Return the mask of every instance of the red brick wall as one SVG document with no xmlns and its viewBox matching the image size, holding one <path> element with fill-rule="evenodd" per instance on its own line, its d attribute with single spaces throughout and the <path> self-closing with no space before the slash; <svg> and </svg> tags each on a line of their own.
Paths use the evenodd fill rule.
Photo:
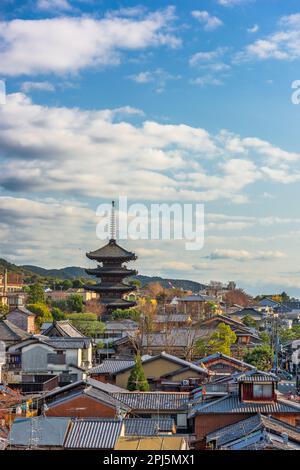
<svg viewBox="0 0 300 470">
<path fill-rule="evenodd" d="M 89 397 L 85 396 L 79 396 L 60 404 L 53 406 L 49 402 L 48 406 L 49 408 L 46 412 L 46 416 L 67 417 L 86 417 L 109 418 L 114 418 L 116 414 L 115 409 L 110 407 L 95 400 Z"/>
</svg>

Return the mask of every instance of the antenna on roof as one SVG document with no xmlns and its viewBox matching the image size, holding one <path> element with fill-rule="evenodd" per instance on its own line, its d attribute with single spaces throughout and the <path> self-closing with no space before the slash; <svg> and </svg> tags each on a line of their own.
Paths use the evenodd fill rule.
<svg viewBox="0 0 300 470">
<path fill-rule="evenodd" d="M 111 240 L 115 240 L 116 238 L 116 225 L 115 208 L 115 201 L 112 201 L 111 217 L 110 228 L 110 238 Z"/>
</svg>

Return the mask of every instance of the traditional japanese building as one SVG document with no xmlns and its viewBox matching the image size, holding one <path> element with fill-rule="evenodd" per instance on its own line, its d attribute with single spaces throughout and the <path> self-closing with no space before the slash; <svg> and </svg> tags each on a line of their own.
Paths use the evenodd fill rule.
<svg viewBox="0 0 300 470">
<path fill-rule="evenodd" d="M 107 315 L 116 309 L 123 309 L 135 306 L 136 302 L 123 299 L 124 295 L 136 289 L 136 287 L 126 284 L 123 280 L 128 277 L 137 274 L 137 270 L 129 269 L 124 265 L 129 262 L 137 259 L 135 253 L 126 250 L 117 244 L 116 239 L 115 231 L 114 201 L 112 205 L 111 232 L 111 237 L 108 243 L 104 246 L 95 251 L 85 254 L 89 259 L 97 261 L 98 265 L 95 269 L 86 269 L 87 274 L 95 276 L 102 282 L 92 286 L 86 285 L 85 289 L 97 292 L 100 296 L 100 301 L 106 308 Z"/>
</svg>

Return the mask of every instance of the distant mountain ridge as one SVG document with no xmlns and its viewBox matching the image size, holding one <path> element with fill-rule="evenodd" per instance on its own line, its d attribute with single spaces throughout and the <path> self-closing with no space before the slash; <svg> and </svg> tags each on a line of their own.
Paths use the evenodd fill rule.
<svg viewBox="0 0 300 470">
<path fill-rule="evenodd" d="M 73 266 L 57 269 L 48 269 L 33 265 L 24 265 L 18 266 L 5 260 L 0 258 L 0 272 L 2 272 L 6 269 L 11 272 L 19 273 L 29 277 L 34 275 L 39 276 L 42 278 L 57 278 L 63 280 L 69 279 L 70 280 L 81 278 L 91 279 L 91 276 L 86 275 L 85 268 Z M 165 288 L 169 288 L 172 286 L 186 290 L 190 290 L 194 292 L 198 292 L 206 287 L 204 284 L 194 281 L 182 279 L 163 278 L 159 276 L 152 276 L 138 275 L 131 278 L 132 279 L 136 279 L 140 281 L 143 286 L 151 282 L 158 282 Z"/>
</svg>

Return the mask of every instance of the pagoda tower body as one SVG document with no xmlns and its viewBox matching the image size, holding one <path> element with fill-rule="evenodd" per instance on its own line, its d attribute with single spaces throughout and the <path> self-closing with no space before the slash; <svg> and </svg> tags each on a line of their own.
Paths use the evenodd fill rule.
<svg viewBox="0 0 300 470">
<path fill-rule="evenodd" d="M 127 251 L 117 244 L 115 238 L 114 202 L 112 208 L 111 237 L 108 243 L 100 249 L 85 254 L 89 259 L 97 261 L 98 265 L 95 269 L 86 269 L 87 274 L 97 277 L 101 281 L 97 284 L 92 286 L 85 285 L 85 289 L 100 293 L 100 302 L 106 309 L 106 313 L 109 314 L 116 309 L 124 309 L 132 307 L 136 305 L 136 301 L 128 301 L 123 298 L 124 294 L 131 292 L 136 289 L 136 286 L 131 286 L 123 282 L 124 278 L 137 274 L 136 270 L 129 269 L 124 265 L 129 262 L 137 259 L 135 253 Z"/>
</svg>

